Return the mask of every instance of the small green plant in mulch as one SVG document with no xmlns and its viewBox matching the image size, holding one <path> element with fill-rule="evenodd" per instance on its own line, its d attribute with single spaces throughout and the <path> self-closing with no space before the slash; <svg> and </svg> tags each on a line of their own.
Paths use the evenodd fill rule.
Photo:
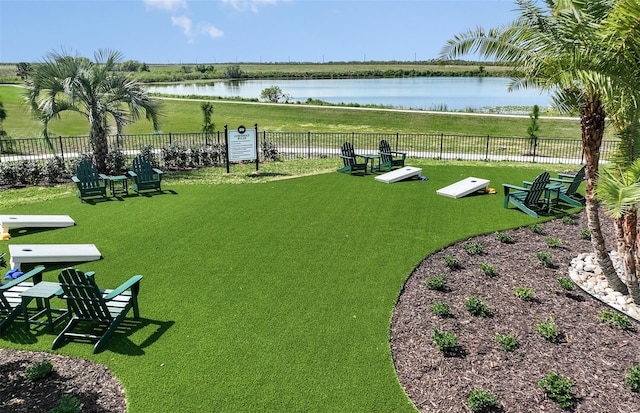
<svg viewBox="0 0 640 413">
<path fill-rule="evenodd" d="M 465 309 L 467 309 L 470 314 L 474 316 L 481 317 L 491 317 L 493 314 L 486 303 L 480 298 L 475 296 L 471 296 L 467 298 L 464 304 Z"/>
<path fill-rule="evenodd" d="M 559 328 L 555 323 L 555 317 L 550 317 L 546 320 L 538 320 L 536 324 L 535 332 L 536 332 L 549 342 L 556 343 L 560 342 L 560 336 L 561 336 Z"/>
<path fill-rule="evenodd" d="M 59 400 L 57 406 L 49 411 L 48 413 L 78 413 L 82 412 L 83 404 L 74 396 L 70 394 L 64 394 Z"/>
<path fill-rule="evenodd" d="M 610 325 L 615 326 L 623 330 L 632 330 L 632 324 L 628 316 L 625 315 L 613 310 L 602 310 L 600 314 L 600 319 L 601 321 Z"/>
<path fill-rule="evenodd" d="M 544 378 L 538 381 L 538 385 L 543 389 L 548 397 L 558 403 L 561 408 L 566 409 L 573 408 L 576 402 L 575 397 L 572 391 L 573 382 L 568 378 L 566 378 L 559 374 L 552 371 L 548 371 L 547 376 Z"/>
<path fill-rule="evenodd" d="M 588 229 L 586 228 L 582 228 L 579 233 L 581 238 L 586 240 L 590 240 L 591 238 L 591 231 Z"/>
<path fill-rule="evenodd" d="M 502 334 L 496 333 L 495 338 L 496 342 L 501 345 L 504 350 L 509 352 L 513 351 L 519 347 L 519 343 L 513 334 L 513 333 L 506 334 Z"/>
<path fill-rule="evenodd" d="M 447 289 L 447 274 L 437 274 L 427 277 L 424 283 L 429 289 L 433 290 L 446 291 Z"/>
<path fill-rule="evenodd" d="M 494 266 L 487 263 L 480 263 L 479 266 L 485 275 L 490 277 L 494 277 L 498 275 L 496 268 Z"/>
<path fill-rule="evenodd" d="M 562 222 L 567 225 L 576 225 L 577 223 L 576 219 L 575 219 L 569 215 L 564 215 L 566 216 L 562 217 Z"/>
<path fill-rule="evenodd" d="M 443 257 L 446 265 L 452 270 L 456 270 L 462 267 L 459 260 L 455 255 L 451 254 L 448 254 Z"/>
<path fill-rule="evenodd" d="M 473 255 L 478 255 L 483 254 L 484 250 L 484 249 L 483 245 L 477 242 L 468 242 L 463 245 L 463 248 L 468 254 Z"/>
<path fill-rule="evenodd" d="M 554 237 L 548 236 L 547 236 L 545 240 L 546 243 L 549 248 L 557 248 L 561 246 L 562 246 L 563 242 L 562 239 Z"/>
<path fill-rule="evenodd" d="M 497 239 L 502 243 L 509 244 L 513 244 L 515 241 L 512 235 L 506 232 L 498 232 L 495 234 Z"/>
<path fill-rule="evenodd" d="M 454 314 L 452 314 L 450 306 L 448 304 L 441 302 L 434 302 L 429 308 L 435 315 L 441 318 L 453 317 L 451 316 Z"/>
<path fill-rule="evenodd" d="M 49 375 L 53 370 L 53 364 L 48 360 L 43 360 L 43 361 L 35 363 L 31 365 L 26 369 L 25 374 L 26 378 L 31 381 L 35 381 L 43 378 Z"/>
<path fill-rule="evenodd" d="M 515 297 L 526 301 L 530 301 L 533 300 L 533 296 L 535 292 L 534 288 L 530 288 L 519 286 L 515 288 L 514 293 Z"/>
<path fill-rule="evenodd" d="M 543 234 L 544 232 L 544 228 L 542 225 L 538 224 L 531 224 L 529 227 L 531 231 L 537 234 Z"/>
<path fill-rule="evenodd" d="M 569 291 L 573 291 L 575 288 L 575 283 L 568 277 L 561 277 L 556 279 L 557 282 L 564 290 Z"/>
<path fill-rule="evenodd" d="M 495 412 L 499 411 L 498 399 L 496 395 L 489 391 L 477 389 L 472 389 L 467 399 L 467 403 L 469 407 L 473 412 L 478 413 L 486 413 Z"/>
<path fill-rule="evenodd" d="M 437 348 L 445 355 L 450 355 L 454 354 L 459 351 L 458 339 L 456 335 L 452 333 L 440 330 L 436 328 L 433 331 L 432 338 L 435 343 Z"/>
<path fill-rule="evenodd" d="M 629 374 L 626 376 L 625 381 L 626 386 L 633 392 L 636 393 L 640 392 L 640 364 L 635 366 L 627 367 Z"/>
<path fill-rule="evenodd" d="M 552 254 L 547 252 L 537 252 L 536 255 L 537 258 L 544 267 L 549 268 L 553 268 L 554 266 L 552 259 Z"/>
</svg>

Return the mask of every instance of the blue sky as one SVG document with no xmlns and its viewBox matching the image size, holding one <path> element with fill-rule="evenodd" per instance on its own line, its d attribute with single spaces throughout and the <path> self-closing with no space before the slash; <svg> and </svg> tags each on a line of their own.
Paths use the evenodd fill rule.
<svg viewBox="0 0 640 413">
<path fill-rule="evenodd" d="M 120 51 L 125 59 L 150 63 L 299 62 L 425 60 L 437 58 L 445 41 L 458 33 L 477 26 L 488 28 L 506 24 L 515 18 L 515 2 L 511 0 L 182 0 L 0 0 L 0 63 L 38 62 L 50 51 L 63 51 L 92 58 L 94 51 L 105 48 Z"/>
</svg>

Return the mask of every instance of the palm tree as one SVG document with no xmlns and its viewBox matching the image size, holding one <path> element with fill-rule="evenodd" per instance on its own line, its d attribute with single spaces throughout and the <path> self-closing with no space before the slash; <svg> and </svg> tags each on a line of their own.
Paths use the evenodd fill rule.
<svg viewBox="0 0 640 413">
<path fill-rule="evenodd" d="M 628 71 L 626 67 L 631 51 L 624 56 L 618 52 L 627 48 L 626 41 L 635 46 L 640 35 L 633 23 L 633 19 L 617 26 L 623 18 L 634 12 L 633 0 L 596 0 L 587 2 L 576 0 L 545 0 L 540 8 L 537 2 L 529 0 L 517 0 L 519 16 L 515 21 L 503 27 L 486 31 L 480 28 L 463 33 L 448 41 L 442 52 L 442 58 L 451 59 L 467 53 L 477 52 L 481 57 L 492 58 L 511 64 L 520 75 L 509 87 L 514 90 L 523 87 L 534 87 L 552 92 L 555 105 L 563 111 L 580 110 L 582 139 L 586 166 L 586 211 L 594 249 L 603 271 L 611 287 L 626 294 L 627 289 L 616 273 L 608 253 L 603 237 L 598 213 L 599 205 L 594 192 L 597 176 L 606 117 L 605 108 L 606 96 L 620 95 L 622 89 L 633 95 L 621 79 Z M 625 32 L 627 37 L 619 38 L 614 35 L 628 28 L 634 28 Z"/>
<path fill-rule="evenodd" d="M 110 119 L 114 121 L 118 131 L 125 125 L 140 119 L 143 115 L 152 122 L 154 130 L 158 130 L 159 104 L 150 98 L 140 83 L 117 71 L 117 66 L 121 59 L 121 53 L 108 50 L 99 50 L 94 55 L 94 63 L 85 57 L 75 57 L 62 53 L 51 52 L 40 64 L 36 65 L 29 78 L 24 81 L 27 90 L 26 99 L 32 110 L 40 119 L 44 125 L 43 135 L 48 138 L 48 125 L 51 120 L 60 116 L 62 111 L 72 111 L 80 113 L 88 120 L 90 127 L 89 135 L 97 168 L 102 172 L 106 171 L 105 159 L 108 152 L 107 136 L 110 130 Z"/>
</svg>

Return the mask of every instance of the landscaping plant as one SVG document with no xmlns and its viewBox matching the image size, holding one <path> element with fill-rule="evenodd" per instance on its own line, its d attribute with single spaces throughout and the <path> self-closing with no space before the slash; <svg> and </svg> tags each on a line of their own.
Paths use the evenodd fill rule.
<svg viewBox="0 0 640 413">
<path fill-rule="evenodd" d="M 498 411 L 498 400 L 496 395 L 489 391 L 476 389 L 473 389 L 468 396 L 467 403 L 469 407 L 473 412 L 478 413 L 488 413 Z"/>
<path fill-rule="evenodd" d="M 557 402 L 561 408 L 566 409 L 572 408 L 575 404 L 575 397 L 572 392 L 573 383 L 569 378 L 565 378 L 561 375 L 552 371 L 549 371 L 546 377 L 540 380 L 538 384 L 541 388 L 545 390 L 546 396 Z"/>
</svg>

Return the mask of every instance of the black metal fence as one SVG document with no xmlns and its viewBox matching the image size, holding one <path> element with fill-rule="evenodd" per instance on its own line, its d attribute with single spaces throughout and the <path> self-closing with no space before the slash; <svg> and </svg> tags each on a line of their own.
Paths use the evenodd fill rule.
<svg viewBox="0 0 640 413">
<path fill-rule="evenodd" d="M 277 132 L 263 131 L 259 133 L 261 161 L 265 157 L 272 158 L 277 152 L 277 157 L 282 159 L 339 157 L 341 144 L 346 141 L 350 141 L 358 153 L 377 153 L 380 140 L 386 139 L 394 150 L 406 152 L 408 157 L 439 159 L 500 161 L 576 164 L 583 163 L 582 140 L 543 138 L 532 141 L 528 138 L 479 135 L 378 133 L 346 132 Z M 91 144 L 88 136 L 70 137 L 59 136 L 48 140 L 42 138 L 0 139 L 0 161 L 4 163 L 26 160 L 42 163 L 56 156 L 67 163 L 80 156 L 91 152 Z M 175 133 L 132 135 L 109 135 L 108 140 L 110 150 L 118 149 L 131 158 L 137 154 L 142 146 L 151 146 L 158 156 L 159 166 L 167 166 L 167 159 L 163 158 L 164 149 L 179 143 L 188 152 L 197 152 L 212 146 L 224 146 L 224 133 L 220 131 L 214 134 L 196 133 Z M 617 148 L 617 141 L 607 140 L 601 145 L 601 159 L 607 162 Z"/>
</svg>

